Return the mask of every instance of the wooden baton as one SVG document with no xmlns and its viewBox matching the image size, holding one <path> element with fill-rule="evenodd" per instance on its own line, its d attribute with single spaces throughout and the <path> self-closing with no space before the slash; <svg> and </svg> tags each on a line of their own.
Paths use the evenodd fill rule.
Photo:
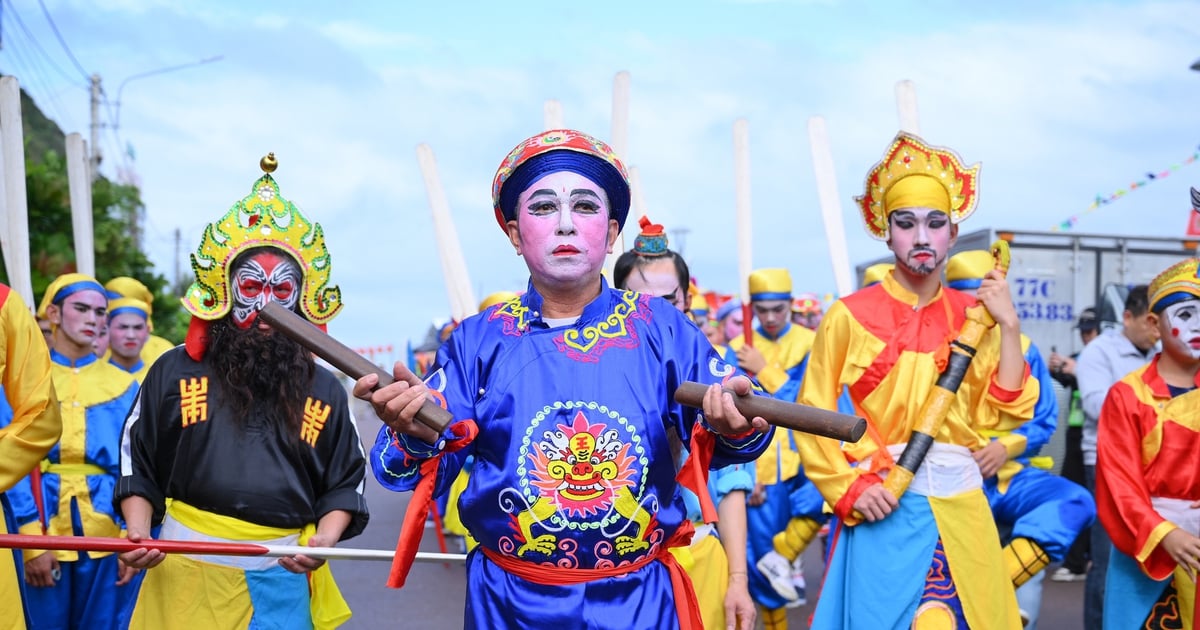
<svg viewBox="0 0 1200 630">
<path fill-rule="evenodd" d="M 272 327 L 356 380 L 373 373 L 379 377 L 377 388 L 392 384 L 393 376 L 295 313 L 274 302 L 270 302 L 259 311 L 259 316 Z M 454 421 L 451 413 L 431 401 L 425 400 L 415 419 L 440 434 Z"/>
<path fill-rule="evenodd" d="M 746 418 L 761 417 L 774 426 L 848 442 L 857 442 L 866 432 L 867 424 L 864 418 L 784 401 L 774 398 L 750 394 L 742 396 L 727 388 L 723 390 L 732 394 L 735 406 Z M 685 382 L 676 389 L 674 396 L 677 402 L 700 409 L 708 386 L 695 382 Z"/>
</svg>

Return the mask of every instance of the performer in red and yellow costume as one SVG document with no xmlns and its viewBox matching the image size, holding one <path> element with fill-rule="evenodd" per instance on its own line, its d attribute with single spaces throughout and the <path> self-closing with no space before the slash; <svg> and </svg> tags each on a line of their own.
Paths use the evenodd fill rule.
<svg viewBox="0 0 1200 630">
<path fill-rule="evenodd" d="M 1112 386 L 1101 409 L 1097 447 L 1097 501 L 1100 518 L 1113 543 L 1105 590 L 1104 626 L 1108 628 L 1197 628 L 1196 576 L 1200 568 L 1200 472 L 1197 464 L 1200 441 L 1200 260 L 1192 258 L 1171 266 L 1149 284 L 1149 311 L 1161 334 L 1162 350 L 1144 367 L 1134 371 Z"/>
<path fill-rule="evenodd" d="M 862 629 L 893 628 L 1020 628 L 1013 588 L 1004 567 L 999 538 L 971 452 L 986 445 L 976 428 L 997 426 L 1003 417 L 1028 420 L 1039 392 L 1021 355 L 1019 322 L 1003 275 L 990 271 L 977 296 L 998 324 L 984 335 L 927 453 L 907 493 L 898 498 L 881 484 L 909 440 L 923 404 L 949 360 L 951 342 L 955 340 L 975 299 L 940 285 L 941 272 L 957 234 L 957 225 L 975 210 L 979 165 L 967 168 L 951 150 L 931 147 L 915 136 L 900 133 L 867 177 L 865 194 L 858 200 L 870 236 L 887 242 L 895 257 L 896 268 L 879 283 L 837 301 L 827 312 L 818 331 L 802 386 L 801 403 L 832 410 L 846 387 L 856 412 L 869 420 L 868 436 L 853 445 L 797 433 L 796 438 L 808 475 L 841 521 L 834 531 L 830 561 L 813 622 L 813 628 Z"/>
</svg>

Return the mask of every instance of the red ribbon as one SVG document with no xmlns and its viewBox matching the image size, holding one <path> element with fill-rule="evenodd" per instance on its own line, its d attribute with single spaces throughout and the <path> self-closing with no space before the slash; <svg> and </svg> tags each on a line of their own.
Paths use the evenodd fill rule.
<svg viewBox="0 0 1200 630">
<path fill-rule="evenodd" d="M 460 450 L 472 442 L 478 433 L 478 428 L 473 420 L 464 420 L 451 426 L 450 431 L 456 438 L 447 441 L 445 450 L 421 463 L 419 469 L 420 479 L 414 490 L 406 511 L 397 545 L 396 552 L 387 582 L 389 588 L 402 588 L 414 562 L 424 530 L 424 524 L 430 510 L 430 504 L 436 483 L 439 464 L 444 454 Z"/>
<path fill-rule="evenodd" d="M 715 447 L 716 435 L 698 423 L 693 428 L 689 449 L 689 455 L 679 470 L 676 480 L 681 485 L 695 494 L 700 502 L 702 518 L 705 523 L 715 523 L 718 519 L 717 511 L 713 503 L 707 487 L 709 471 Z"/>
</svg>

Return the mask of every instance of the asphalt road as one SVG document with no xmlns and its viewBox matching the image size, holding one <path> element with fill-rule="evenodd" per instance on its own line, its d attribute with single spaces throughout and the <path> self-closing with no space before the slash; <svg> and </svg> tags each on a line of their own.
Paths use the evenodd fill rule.
<svg viewBox="0 0 1200 630">
<path fill-rule="evenodd" d="M 333 572 L 355 616 L 343 628 L 377 630 L 381 628 L 406 628 L 434 630 L 461 628 L 465 586 L 463 566 L 416 563 L 403 590 L 388 589 L 385 585 L 389 567 L 387 562 L 347 561 L 332 561 Z M 347 547 L 382 549 L 394 549 L 410 493 L 394 493 L 384 489 L 368 474 L 367 498 L 371 511 L 371 520 L 364 534 L 341 545 Z M 1047 578 L 1044 582 L 1044 594 L 1038 626 L 1044 630 L 1082 630 L 1082 613 L 1083 583 L 1055 583 Z M 816 544 L 805 553 L 805 570 L 809 588 L 809 604 L 789 611 L 789 628 L 805 629 L 818 595 L 822 565 Z M 370 411 L 355 408 L 367 452 L 380 426 Z M 428 524 L 421 549 L 425 551 L 438 551 L 435 532 Z"/>
</svg>

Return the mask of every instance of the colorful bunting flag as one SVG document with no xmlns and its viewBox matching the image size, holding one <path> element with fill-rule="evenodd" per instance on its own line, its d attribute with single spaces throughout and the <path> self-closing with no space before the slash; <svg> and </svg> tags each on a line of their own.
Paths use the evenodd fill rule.
<svg viewBox="0 0 1200 630">
<path fill-rule="evenodd" d="M 1112 194 L 1106 195 L 1097 194 L 1094 200 L 1082 213 L 1074 215 L 1051 227 L 1051 231 L 1064 231 L 1071 230 L 1078 222 L 1081 215 L 1093 212 L 1101 206 L 1108 205 L 1134 191 L 1143 188 L 1152 182 L 1166 178 L 1179 169 L 1200 160 L 1200 145 L 1195 152 L 1180 163 L 1172 164 L 1167 168 L 1156 172 L 1147 170 L 1143 178 L 1130 183 L 1127 189 L 1119 189 Z"/>
</svg>

